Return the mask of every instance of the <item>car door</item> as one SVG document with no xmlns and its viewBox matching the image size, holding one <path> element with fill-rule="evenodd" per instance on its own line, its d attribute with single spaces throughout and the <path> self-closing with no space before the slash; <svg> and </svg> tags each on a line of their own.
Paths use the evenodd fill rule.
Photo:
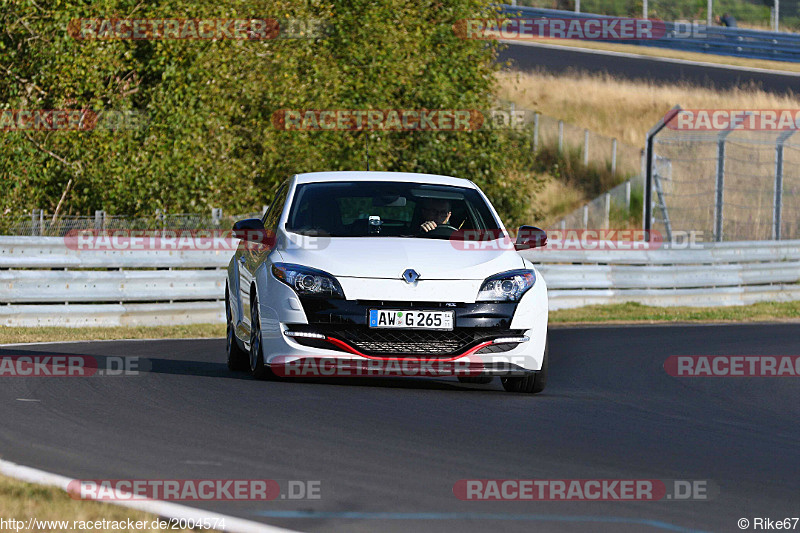
<svg viewBox="0 0 800 533">
<path fill-rule="evenodd" d="M 244 316 L 247 318 L 248 328 L 250 321 L 250 287 L 257 269 L 273 249 L 277 230 L 278 221 L 283 211 L 288 191 L 287 182 L 284 182 L 277 191 L 270 206 L 262 219 L 267 235 L 267 243 L 257 243 L 253 242 L 245 243 L 240 260 L 240 286 Z"/>
</svg>

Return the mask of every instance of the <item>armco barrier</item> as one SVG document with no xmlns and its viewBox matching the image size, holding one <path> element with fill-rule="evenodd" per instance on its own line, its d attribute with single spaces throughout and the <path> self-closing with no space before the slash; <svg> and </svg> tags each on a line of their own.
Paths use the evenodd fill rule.
<svg viewBox="0 0 800 533">
<path fill-rule="evenodd" d="M 231 251 L 78 251 L 67 248 L 60 237 L 0 237 L 0 325 L 13 326 L 57 325 L 78 327 L 91 326 L 223 323 L 225 268 L 230 259 Z M 696 306 L 741 305 L 762 301 L 799 300 L 800 293 L 800 241 L 750 241 L 706 244 L 701 248 L 638 250 L 529 250 L 520 253 L 535 263 L 548 284 L 551 309 L 630 301 L 659 306 Z"/>
<path fill-rule="evenodd" d="M 644 40 L 607 41 L 696 52 L 760 59 L 796 62 L 800 60 L 800 34 L 783 32 L 774 32 L 717 26 L 696 25 L 664 21 L 664 37 Z M 499 6 L 503 17 L 526 18 L 585 19 L 619 18 L 586 13 L 539 8 L 511 6 L 503 4 Z"/>
</svg>

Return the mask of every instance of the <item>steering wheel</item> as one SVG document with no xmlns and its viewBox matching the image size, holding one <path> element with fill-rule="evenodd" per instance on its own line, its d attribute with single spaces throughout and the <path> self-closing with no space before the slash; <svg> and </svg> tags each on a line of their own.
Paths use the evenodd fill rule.
<svg viewBox="0 0 800 533">
<path fill-rule="evenodd" d="M 432 230 L 422 234 L 437 236 L 446 236 L 448 237 L 458 230 L 453 226 L 445 224 L 441 224 Z"/>
</svg>

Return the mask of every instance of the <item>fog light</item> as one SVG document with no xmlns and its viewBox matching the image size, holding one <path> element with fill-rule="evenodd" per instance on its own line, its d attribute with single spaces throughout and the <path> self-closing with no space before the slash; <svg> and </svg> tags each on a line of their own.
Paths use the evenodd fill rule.
<svg viewBox="0 0 800 533">
<path fill-rule="evenodd" d="M 285 335 L 291 337 L 299 337 L 310 338 L 325 339 L 327 336 L 317 333 L 307 332 L 283 331 Z"/>
<path fill-rule="evenodd" d="M 521 336 L 517 337 L 507 337 L 494 339 L 491 343 L 495 344 L 516 343 L 520 343 L 529 341 L 531 339 L 527 336 Z"/>
</svg>

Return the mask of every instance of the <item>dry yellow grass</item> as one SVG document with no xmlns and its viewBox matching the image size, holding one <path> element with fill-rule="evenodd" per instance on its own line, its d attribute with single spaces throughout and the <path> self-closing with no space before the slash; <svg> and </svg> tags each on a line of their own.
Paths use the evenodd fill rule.
<svg viewBox="0 0 800 533">
<path fill-rule="evenodd" d="M 3 528 L 23 532 L 62 531 L 79 531 L 80 525 L 73 522 L 94 522 L 103 520 L 116 522 L 120 525 L 125 522 L 126 527 L 114 530 L 135 533 L 163 531 L 163 529 L 150 527 L 157 518 L 155 515 L 106 503 L 73 499 L 64 491 L 59 488 L 36 485 L 20 481 L 4 476 L 0 476 L 0 518 L 27 522 L 21 529 L 9 527 Z M 68 527 L 64 528 L 54 524 L 49 526 L 28 528 L 27 521 L 33 518 L 40 521 L 69 521 Z M 137 529 L 135 524 L 133 528 L 127 528 L 128 518 L 133 522 L 146 522 L 146 527 Z M 112 529 L 100 527 L 100 531 Z M 183 528 L 175 531 L 188 531 Z"/>
<path fill-rule="evenodd" d="M 543 73 L 527 73 L 503 72 L 498 75 L 498 97 L 515 103 L 518 108 L 530 109 L 610 137 L 615 137 L 622 142 L 636 146 L 643 146 L 646 133 L 674 104 L 680 104 L 684 108 L 726 108 L 743 109 L 800 108 L 800 96 L 779 96 L 751 87 L 739 88 L 721 91 L 677 83 L 673 85 L 658 84 L 650 82 L 621 80 L 605 75 L 572 74 L 559 76 Z"/>
<path fill-rule="evenodd" d="M 541 190 L 536 193 L 534 202 L 538 209 L 538 213 L 541 218 L 534 221 L 547 227 L 548 226 L 555 223 L 555 221 L 578 208 L 589 199 L 584 192 L 577 187 L 573 185 L 557 179 L 550 175 L 543 176 L 544 181 L 545 180 Z"/>
</svg>

